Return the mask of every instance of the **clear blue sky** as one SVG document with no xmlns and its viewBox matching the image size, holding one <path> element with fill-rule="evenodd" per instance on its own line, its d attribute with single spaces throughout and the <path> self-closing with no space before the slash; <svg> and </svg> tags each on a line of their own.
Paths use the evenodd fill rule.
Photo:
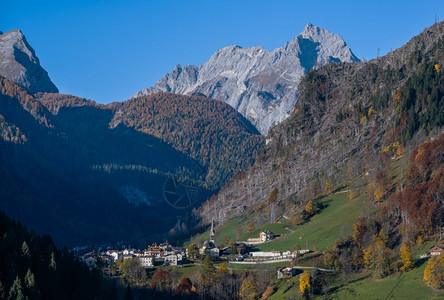
<svg viewBox="0 0 444 300">
<path fill-rule="evenodd" d="M 306 23 L 310 22 L 341 35 L 357 56 L 369 59 L 376 57 L 378 47 L 382 56 L 393 48 L 397 48 L 435 22 L 435 16 L 444 20 L 444 0 L 402 1 L 397 0 L 347 1 L 263 1 L 237 0 L 233 1 L 195 0 L 164 1 L 144 0 L 79 0 L 75 1 L 55 0 L 0 0 L 0 30 L 4 32 L 14 29 L 21 29 L 60 92 L 88 98 L 104 103 L 125 100 L 141 89 L 152 85 L 162 76 L 173 69 L 176 64 L 202 64 L 220 47 L 235 44 L 246 47 L 261 45 L 269 50 L 282 46 L 302 31 Z"/>
</svg>

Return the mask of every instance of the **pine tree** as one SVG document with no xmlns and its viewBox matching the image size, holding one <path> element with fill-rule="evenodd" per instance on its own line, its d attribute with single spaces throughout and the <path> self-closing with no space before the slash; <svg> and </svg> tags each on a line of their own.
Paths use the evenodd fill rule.
<svg viewBox="0 0 444 300">
<path fill-rule="evenodd" d="M 32 273 L 30 269 L 28 269 L 27 273 L 26 273 L 24 281 L 25 283 L 25 287 L 28 288 L 34 288 L 36 284 L 35 281 L 35 277 L 33 273 Z"/>
<path fill-rule="evenodd" d="M 57 268 L 57 266 L 54 252 L 51 253 L 51 258 L 49 266 L 51 269 L 56 270 Z"/>
<path fill-rule="evenodd" d="M 12 285 L 10 289 L 9 294 L 8 300 L 22 300 L 26 299 L 23 293 L 23 287 L 20 278 L 17 276 Z"/>
<path fill-rule="evenodd" d="M 211 275 L 214 273 L 215 269 L 212 260 L 211 262 L 211 257 L 208 255 L 206 255 L 203 261 L 202 266 L 202 273 L 204 273 L 207 277 L 207 275 Z"/>
<path fill-rule="evenodd" d="M 1 281 L 0 282 L 0 299 L 5 299 L 6 297 L 6 292 L 4 287 Z"/>
<path fill-rule="evenodd" d="M 28 257 L 30 257 L 31 256 L 29 247 L 27 243 L 25 242 L 27 241 L 24 241 L 21 248 L 22 250 L 22 252 L 23 256 Z"/>
</svg>

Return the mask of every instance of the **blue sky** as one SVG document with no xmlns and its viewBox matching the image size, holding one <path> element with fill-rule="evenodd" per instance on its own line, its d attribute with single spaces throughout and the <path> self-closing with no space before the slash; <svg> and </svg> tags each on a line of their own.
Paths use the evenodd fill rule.
<svg viewBox="0 0 444 300">
<path fill-rule="evenodd" d="M 0 30 L 4 32 L 14 29 L 21 29 L 34 49 L 42 64 L 62 93 L 68 93 L 105 103 L 127 99 L 140 89 L 151 86 L 162 76 L 173 69 L 176 64 L 202 64 L 220 47 L 235 44 L 245 47 L 261 45 L 270 51 L 282 46 L 302 31 L 306 23 L 310 22 L 341 35 L 357 56 L 369 59 L 376 57 L 378 47 L 381 55 L 401 46 L 424 29 L 434 23 L 436 17 L 444 20 L 444 0 L 409 1 L 388 0 L 382 1 L 261 1 L 239 0 L 235 1 L 193 0 L 172 1 L 132 0 L 119 1 L 115 0 L 39 1 L 24 0 L 16 1 L 0 0 Z"/>
</svg>

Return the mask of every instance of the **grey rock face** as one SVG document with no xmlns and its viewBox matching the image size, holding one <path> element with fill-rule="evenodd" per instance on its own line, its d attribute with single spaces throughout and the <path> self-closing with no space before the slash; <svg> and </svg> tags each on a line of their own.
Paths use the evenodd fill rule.
<svg viewBox="0 0 444 300">
<path fill-rule="evenodd" d="M 28 43 L 20 30 L 13 30 L 3 34 L 0 31 L 0 75 L 9 79 L 26 89 L 31 93 L 42 92 L 47 92 L 58 93 L 58 89 L 52 82 L 49 77 L 47 72 L 40 66 L 39 59 L 37 58 L 33 49 Z"/>
<path fill-rule="evenodd" d="M 341 37 L 326 30 L 308 23 L 303 31 L 283 47 L 278 48 L 271 52 L 261 47 L 255 47 L 243 48 L 239 46 L 230 46 L 219 49 L 207 62 L 200 66 L 178 66 L 170 73 L 161 78 L 154 86 L 138 92 L 133 97 L 145 96 L 160 91 L 165 91 L 188 95 L 195 93 L 201 93 L 207 96 L 227 103 L 236 109 L 253 123 L 262 134 L 267 134 L 269 128 L 287 118 L 293 109 L 298 93 L 298 85 L 303 75 L 312 68 L 317 68 L 329 62 L 360 62 Z"/>
</svg>

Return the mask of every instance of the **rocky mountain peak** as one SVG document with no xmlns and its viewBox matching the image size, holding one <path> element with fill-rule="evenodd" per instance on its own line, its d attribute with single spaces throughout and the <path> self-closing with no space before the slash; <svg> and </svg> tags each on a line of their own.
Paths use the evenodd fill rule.
<svg viewBox="0 0 444 300">
<path fill-rule="evenodd" d="M 287 118 L 293 109 L 298 93 L 298 84 L 304 74 L 313 67 L 318 67 L 331 62 L 360 62 L 340 36 L 308 22 L 301 34 L 295 37 L 283 47 L 275 49 L 271 52 L 260 46 L 254 47 L 243 47 L 236 45 L 232 45 L 221 48 L 212 55 L 209 60 L 200 66 L 185 66 L 182 71 L 177 67 L 170 73 L 161 78 L 153 87 L 144 89 L 133 96 L 138 97 L 164 91 L 188 95 L 199 93 L 227 103 L 236 109 L 253 123 L 262 134 L 267 134 L 269 128 Z"/>
<path fill-rule="evenodd" d="M 6 33 L 0 33 L 0 75 L 9 79 L 26 89 L 31 93 L 42 92 L 58 92 L 57 88 L 50 79 L 47 72 L 42 68 L 33 48 L 28 43 L 23 33 L 19 30 L 13 30 Z"/>
<path fill-rule="evenodd" d="M 328 31 L 322 28 L 317 26 L 310 23 L 307 23 L 305 27 L 304 28 L 303 32 L 300 34 L 305 37 L 306 37 L 318 35 L 322 32 L 321 31 Z"/>
</svg>

